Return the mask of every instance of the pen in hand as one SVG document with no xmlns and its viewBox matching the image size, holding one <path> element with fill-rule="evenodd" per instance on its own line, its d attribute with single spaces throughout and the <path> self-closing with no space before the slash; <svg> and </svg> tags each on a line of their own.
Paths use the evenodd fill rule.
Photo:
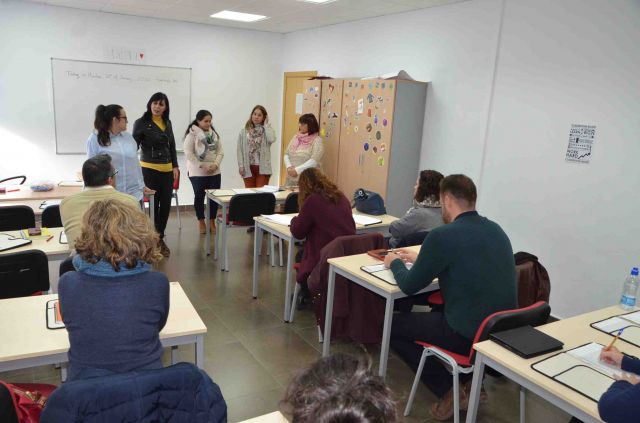
<svg viewBox="0 0 640 423">
<path fill-rule="evenodd" d="M 605 351 L 609 351 L 613 346 L 614 344 L 618 339 L 624 330 L 624 328 L 621 328 L 618 332 L 614 338 L 610 343 L 605 349 Z"/>
</svg>

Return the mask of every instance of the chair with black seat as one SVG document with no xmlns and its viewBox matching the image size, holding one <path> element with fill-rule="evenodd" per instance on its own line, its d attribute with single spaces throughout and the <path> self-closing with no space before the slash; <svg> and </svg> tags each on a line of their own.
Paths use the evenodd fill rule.
<svg viewBox="0 0 640 423">
<path fill-rule="evenodd" d="M 35 227 L 35 215 L 33 211 L 30 207 L 22 205 L 17 205 L 15 206 L 6 206 L 0 207 L 0 231 L 8 231 L 26 229 Z"/>
<path fill-rule="evenodd" d="M 474 344 L 488 340 L 490 334 L 529 325 L 534 327 L 547 323 L 551 310 L 549 304 L 543 301 L 539 301 L 527 307 L 496 312 L 485 318 L 479 327 L 474 338 L 473 343 L 468 355 L 458 354 L 447 350 L 436 345 L 416 340 L 415 343 L 424 347 L 408 401 L 404 413 L 404 417 L 409 415 L 427 356 L 433 356 L 445 363 L 452 374 L 453 380 L 454 414 L 454 423 L 459 423 L 460 400 L 459 395 L 459 374 L 471 374 L 474 369 L 475 353 Z"/>
<path fill-rule="evenodd" d="M 58 227 L 62 227 L 63 225 L 61 218 L 59 205 L 51 205 L 46 207 L 43 211 L 41 219 L 42 221 L 42 227 L 51 228 Z"/>
<path fill-rule="evenodd" d="M 20 252 L 0 255 L 0 288 L 0 299 L 21 297 L 40 294 L 44 291 L 48 291 L 50 287 L 49 282 L 48 260 L 46 254 L 39 250 L 29 250 Z"/>
<path fill-rule="evenodd" d="M 21 181 L 17 184 L 19 185 L 23 185 L 26 180 L 26 176 L 22 175 L 18 176 L 15 176 L 7 178 L 0 180 L 0 184 L 16 179 L 21 179 Z"/>
<path fill-rule="evenodd" d="M 268 193 L 254 192 L 256 193 L 238 194 L 231 197 L 228 208 L 226 227 L 243 226 L 253 226 L 254 222 L 253 218 L 262 214 L 274 214 L 276 201 L 274 193 Z M 219 241 L 222 231 L 216 231 L 215 250 L 217 253 Z M 217 216 L 218 226 L 222 223 L 222 216 Z"/>
</svg>

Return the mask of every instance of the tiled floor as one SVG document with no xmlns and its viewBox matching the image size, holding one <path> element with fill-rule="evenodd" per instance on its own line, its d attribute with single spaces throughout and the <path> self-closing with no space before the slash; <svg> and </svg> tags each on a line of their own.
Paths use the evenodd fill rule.
<svg viewBox="0 0 640 423">
<path fill-rule="evenodd" d="M 282 322 L 285 268 L 270 266 L 267 256 L 261 257 L 260 276 L 260 297 L 254 300 L 251 296 L 252 254 L 253 237 L 240 227 L 229 230 L 229 258 L 230 272 L 221 272 L 217 262 L 204 254 L 204 237 L 198 234 L 195 218 L 191 212 L 182 212 L 182 230 L 178 230 L 178 220 L 173 213 L 168 226 L 166 241 L 172 252 L 172 256 L 158 267 L 172 280 L 180 282 L 208 328 L 205 340 L 205 369 L 215 382 L 219 384 L 227 403 L 230 422 L 235 422 L 276 410 L 292 374 L 319 358 L 321 354 L 313 313 L 309 310 L 297 312 L 293 325 Z M 478 422 L 518 422 L 518 387 L 504 378 L 487 377 L 485 383 L 490 400 L 481 406 Z M 387 381 L 395 393 L 401 416 L 415 374 L 391 352 L 388 364 Z M 532 394 L 527 394 L 527 422 L 568 422 L 568 416 Z M 0 380 L 24 382 L 60 383 L 59 371 L 51 365 L 37 368 L 1 373 Z M 420 386 L 411 415 L 403 420 L 409 422 L 430 422 L 428 406 L 436 399 L 424 386 Z M 350 343 L 333 343 L 332 351 L 360 352 L 361 348 Z M 193 361 L 194 347 L 180 347 L 181 360 Z M 369 347 L 374 363 L 378 361 L 379 346 Z"/>
</svg>

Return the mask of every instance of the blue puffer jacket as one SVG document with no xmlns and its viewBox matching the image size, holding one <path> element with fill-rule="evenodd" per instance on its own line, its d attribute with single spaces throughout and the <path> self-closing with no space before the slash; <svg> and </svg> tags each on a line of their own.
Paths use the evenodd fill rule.
<svg viewBox="0 0 640 423">
<path fill-rule="evenodd" d="M 189 363 L 180 363 L 163 369 L 145 370 L 119 374 L 109 373 L 96 377 L 68 382 L 59 387 L 49 398 L 41 416 L 41 423 L 76 422 L 94 423 L 135 422 L 196 422 L 227 422 L 227 407 L 219 388 L 204 371 Z"/>
</svg>

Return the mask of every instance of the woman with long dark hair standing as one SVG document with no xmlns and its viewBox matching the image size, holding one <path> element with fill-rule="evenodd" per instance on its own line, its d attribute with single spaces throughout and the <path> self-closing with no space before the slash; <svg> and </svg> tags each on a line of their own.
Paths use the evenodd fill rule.
<svg viewBox="0 0 640 423">
<path fill-rule="evenodd" d="M 164 240 L 166 225 L 169 217 L 174 179 L 179 177 L 179 170 L 177 158 L 175 140 L 169 115 L 170 111 L 169 101 L 166 94 L 159 92 L 152 95 L 147 104 L 147 111 L 134 123 L 133 136 L 141 150 L 140 164 L 146 186 L 156 191 L 154 206 L 155 226 L 160 238 L 159 244 L 161 253 L 165 257 L 170 256 L 170 251 Z"/>
<path fill-rule="evenodd" d="M 143 201 L 143 194 L 154 193 L 145 186 L 137 152 L 138 147 L 132 135 L 126 131 L 128 120 L 125 110 L 120 105 L 112 104 L 107 106 L 101 105 L 97 106 L 95 113 L 94 126 L 95 131 L 90 135 L 86 142 L 87 158 L 91 158 L 99 154 L 107 154 L 111 157 L 113 166 L 117 173 L 115 180 L 117 190 L 131 195 L 139 201 Z"/>
<path fill-rule="evenodd" d="M 237 144 L 237 158 L 240 176 L 242 177 L 246 188 L 261 187 L 268 184 L 272 172 L 270 146 L 276 141 L 275 132 L 269 123 L 266 109 L 262 105 L 257 105 L 253 108 L 249 119 L 239 134 Z"/>
<path fill-rule="evenodd" d="M 212 124 L 212 114 L 206 110 L 200 110 L 196 115 L 195 120 L 190 124 L 185 133 L 184 144 L 184 150 L 187 162 L 188 175 L 194 191 L 194 208 L 199 224 L 200 235 L 206 232 L 205 219 L 209 218 L 211 222 L 211 232 L 215 232 L 215 219 L 217 212 L 218 204 L 210 200 L 210 215 L 206 218 L 204 212 L 205 189 L 218 189 L 221 185 L 221 175 L 220 166 L 224 153 L 219 135 Z"/>
</svg>

